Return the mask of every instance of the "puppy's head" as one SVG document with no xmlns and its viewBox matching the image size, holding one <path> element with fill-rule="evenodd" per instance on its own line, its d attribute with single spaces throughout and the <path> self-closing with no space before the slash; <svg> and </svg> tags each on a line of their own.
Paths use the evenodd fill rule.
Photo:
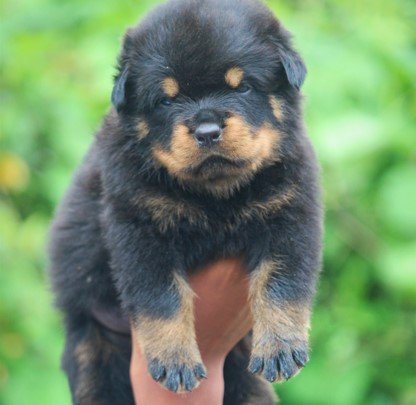
<svg viewBox="0 0 416 405">
<path fill-rule="evenodd" d="M 185 187 L 207 191 L 217 195 L 228 195 L 250 180 L 261 169 L 281 159 L 284 147 L 284 140 L 297 115 L 297 93 L 305 78 L 306 70 L 298 54 L 291 48 L 288 34 L 270 12 L 260 3 L 254 0 L 173 0 L 157 8 L 141 25 L 127 31 L 119 63 L 119 73 L 115 80 L 112 101 L 128 133 L 136 139 L 149 170 L 163 170 Z"/>
</svg>

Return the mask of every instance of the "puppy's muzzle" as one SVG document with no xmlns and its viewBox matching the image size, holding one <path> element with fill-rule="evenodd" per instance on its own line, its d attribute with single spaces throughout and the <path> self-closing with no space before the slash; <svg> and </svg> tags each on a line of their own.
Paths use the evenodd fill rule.
<svg viewBox="0 0 416 405">
<path fill-rule="evenodd" d="M 214 123 L 202 123 L 195 129 L 194 133 L 194 137 L 199 146 L 204 147 L 208 147 L 212 146 L 216 144 L 221 140 L 222 136 L 222 129 L 218 124 Z"/>
</svg>

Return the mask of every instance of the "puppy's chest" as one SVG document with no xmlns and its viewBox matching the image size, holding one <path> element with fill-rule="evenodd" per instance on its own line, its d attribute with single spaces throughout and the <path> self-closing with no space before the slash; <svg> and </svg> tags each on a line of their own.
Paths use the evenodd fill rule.
<svg viewBox="0 0 416 405">
<path fill-rule="evenodd" d="M 140 215 L 146 216 L 162 234 L 175 234 L 182 235 L 203 232 L 213 232 L 217 234 L 232 234 L 236 232 L 243 232 L 253 223 L 258 224 L 263 223 L 279 214 L 282 208 L 290 203 L 294 197 L 294 190 L 290 187 L 285 189 L 271 190 L 259 196 L 242 197 L 233 201 L 214 201 L 194 200 L 183 198 L 154 190 L 141 192 L 135 199 L 134 203 L 139 210 Z"/>
</svg>

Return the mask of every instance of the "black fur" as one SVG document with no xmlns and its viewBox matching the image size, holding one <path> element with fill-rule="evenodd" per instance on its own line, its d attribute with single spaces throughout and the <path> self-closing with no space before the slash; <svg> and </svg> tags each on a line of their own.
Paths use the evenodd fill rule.
<svg viewBox="0 0 416 405">
<path fill-rule="evenodd" d="M 181 308 L 179 292 L 171 287 L 174 272 L 184 277 L 219 258 L 244 255 L 247 270 L 251 275 L 265 259 L 279 260 L 284 265 L 273 273 L 267 285 L 267 296 L 278 305 L 289 305 L 298 302 L 310 307 L 320 264 L 321 236 L 321 209 L 315 157 L 303 129 L 299 90 L 305 78 L 306 69 L 299 55 L 292 49 L 288 33 L 264 6 L 254 0 L 173 0 L 155 9 L 140 25 L 128 30 L 119 60 L 119 69 L 112 96 L 114 107 L 107 116 L 57 212 L 52 228 L 50 249 L 52 277 L 58 307 L 66 314 L 67 346 L 64 359 L 75 403 L 132 403 L 128 378 L 129 344 L 114 340 L 95 319 L 92 309 L 119 307 L 132 319 L 144 316 L 156 319 L 171 319 Z M 212 193 L 209 182 L 227 175 L 228 166 L 237 162 L 213 164 L 215 177 L 199 180 L 197 171 L 189 173 L 196 178 L 188 182 L 174 176 L 152 156 L 156 144 L 167 151 L 171 146 L 173 127 L 183 121 L 192 131 L 198 124 L 201 111 L 215 111 L 221 124 L 231 114 L 238 114 L 254 129 L 266 124 L 284 134 L 279 144 L 279 158 L 262 166 L 227 192 Z M 230 354 L 226 369 L 226 403 L 241 403 L 245 391 L 256 390 L 261 398 L 261 388 L 256 377 L 238 369 L 249 361 L 231 361 L 238 354 Z M 96 384 L 89 397 L 76 398 L 81 373 L 74 352 L 81 341 L 96 341 L 96 354 L 90 365 Z M 142 201 L 149 194 L 185 203 L 184 215 L 175 214 L 167 226 L 161 226 Z M 249 86 L 249 92 L 227 89 L 223 79 L 226 71 L 236 65 L 244 71 L 244 84 Z M 296 190 L 290 201 L 279 209 L 260 215 L 254 208 L 292 189 Z M 180 94 L 164 106 L 166 97 L 160 84 L 164 77 L 174 77 L 179 84 Z M 274 115 L 269 103 L 271 94 L 283 101 L 281 120 Z M 294 350 L 289 368 L 306 363 L 307 353 Z M 196 209 L 203 215 L 204 221 L 190 221 L 186 209 Z M 149 135 L 139 138 L 137 126 L 140 119 L 149 127 Z M 271 403 L 270 394 L 264 392 L 265 403 Z M 279 374 L 277 359 L 273 375 Z"/>
</svg>

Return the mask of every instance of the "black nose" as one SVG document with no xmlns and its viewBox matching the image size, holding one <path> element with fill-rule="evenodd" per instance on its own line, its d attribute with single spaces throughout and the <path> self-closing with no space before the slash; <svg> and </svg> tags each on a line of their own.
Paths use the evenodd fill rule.
<svg viewBox="0 0 416 405">
<path fill-rule="evenodd" d="M 222 131 L 219 125 L 214 123 L 202 123 L 195 129 L 194 136 L 197 142 L 201 146 L 210 146 L 220 141 L 222 133 Z"/>
</svg>

